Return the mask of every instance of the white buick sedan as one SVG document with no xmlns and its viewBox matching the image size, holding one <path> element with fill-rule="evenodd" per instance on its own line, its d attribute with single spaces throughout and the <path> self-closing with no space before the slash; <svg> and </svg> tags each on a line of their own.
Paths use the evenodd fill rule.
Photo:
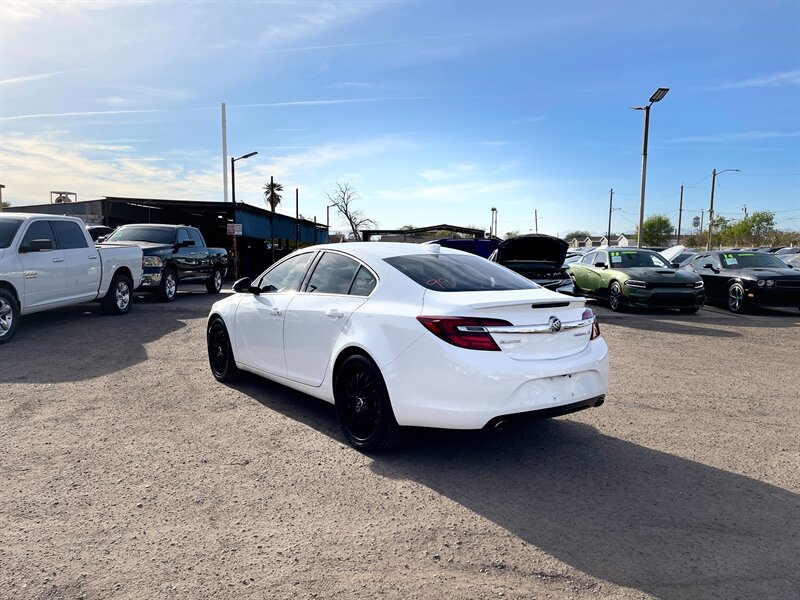
<svg viewBox="0 0 800 600">
<path fill-rule="evenodd" d="M 500 426 L 512 420 L 558 416 L 602 404 L 608 387 L 608 351 L 592 312 L 585 307 L 584 298 L 568 297 L 542 288 L 502 266 L 470 254 L 433 245 L 370 242 L 316 246 L 293 253 L 256 278 L 236 281 L 233 295 L 212 305 L 207 327 L 209 361 L 214 378 L 231 382 L 243 369 L 334 404 L 345 437 L 353 447 L 366 452 L 388 448 L 400 441 L 405 425 L 468 430 Z"/>
</svg>

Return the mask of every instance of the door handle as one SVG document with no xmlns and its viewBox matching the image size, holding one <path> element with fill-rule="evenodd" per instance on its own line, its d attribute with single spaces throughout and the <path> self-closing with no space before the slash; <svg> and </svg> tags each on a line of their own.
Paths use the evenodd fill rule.
<svg viewBox="0 0 800 600">
<path fill-rule="evenodd" d="M 274 316 L 280 316 L 282 313 L 282 311 L 277 307 L 273 307 L 271 313 Z"/>
<path fill-rule="evenodd" d="M 54 258 L 51 260 L 55 263 L 64 262 L 65 259 L 63 258 Z"/>
<path fill-rule="evenodd" d="M 325 312 L 326 317 L 336 318 L 340 318 L 344 316 L 342 312 L 340 310 L 336 309 L 330 309 Z"/>
<path fill-rule="evenodd" d="M 92 255 L 88 256 L 88 259 L 96 259 L 99 257 L 96 255 Z"/>
</svg>

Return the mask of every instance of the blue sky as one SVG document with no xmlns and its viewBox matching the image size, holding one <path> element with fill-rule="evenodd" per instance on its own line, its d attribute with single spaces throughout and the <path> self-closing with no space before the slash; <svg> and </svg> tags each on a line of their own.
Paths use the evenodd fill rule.
<svg viewBox="0 0 800 600">
<path fill-rule="evenodd" d="M 539 230 L 557 235 L 578 228 L 600 233 L 607 228 L 609 188 L 615 189 L 614 231 L 633 231 L 638 216 L 643 113 L 629 108 L 644 103 L 658 86 L 671 90 L 651 111 L 646 214 L 668 214 L 677 225 L 679 189 L 684 182 L 684 224 L 708 206 L 712 169 L 742 169 L 718 177 L 715 210 L 733 219 L 743 211 L 774 210 L 780 227 L 800 230 L 800 3 L 794 2 L 291 2 L 3 2 L 0 8 L 0 182 L 11 205 L 47 202 L 50 190 L 74 190 L 82 200 L 107 195 L 222 200 L 220 102 L 227 103 L 229 156 L 257 150 L 259 155 L 237 164 L 237 200 L 265 207 L 261 189 L 272 174 L 287 190 L 278 212 L 294 214 L 294 189 L 300 188 L 301 214 L 325 222 L 326 196 L 336 181 L 349 180 L 361 196 L 358 206 L 384 228 L 444 223 L 489 228 L 491 207 L 498 208 L 498 232 L 533 230 L 533 210 L 539 211 Z"/>
</svg>

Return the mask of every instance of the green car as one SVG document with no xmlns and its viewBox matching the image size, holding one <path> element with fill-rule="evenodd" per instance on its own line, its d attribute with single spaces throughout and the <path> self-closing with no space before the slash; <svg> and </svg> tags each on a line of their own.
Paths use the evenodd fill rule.
<svg viewBox="0 0 800 600">
<path fill-rule="evenodd" d="M 644 307 L 675 308 L 685 313 L 695 313 L 705 304 L 705 292 L 703 280 L 696 273 L 683 269 L 676 269 L 657 252 L 641 249 L 608 248 L 590 252 L 580 261 L 569 265 L 570 274 L 574 282 L 575 293 L 607 300 L 612 311 L 621 311 L 627 306 Z"/>
</svg>

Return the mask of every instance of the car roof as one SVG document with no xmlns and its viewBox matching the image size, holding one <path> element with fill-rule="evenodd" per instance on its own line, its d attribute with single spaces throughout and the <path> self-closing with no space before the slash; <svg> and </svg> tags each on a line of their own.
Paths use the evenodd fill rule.
<svg viewBox="0 0 800 600">
<path fill-rule="evenodd" d="M 150 223 L 131 223 L 120 226 L 123 227 L 147 227 L 168 228 L 172 229 L 184 227 L 192 227 L 187 225 L 166 224 Z"/>
<path fill-rule="evenodd" d="M 356 257 L 366 259 L 366 258 L 383 259 L 403 255 L 428 255 L 436 253 L 434 248 L 438 246 L 440 254 L 476 256 L 465 252 L 432 244 L 421 244 L 397 242 L 350 242 L 346 243 L 319 244 L 303 250 L 326 250 L 339 251 L 350 254 Z"/>
</svg>

